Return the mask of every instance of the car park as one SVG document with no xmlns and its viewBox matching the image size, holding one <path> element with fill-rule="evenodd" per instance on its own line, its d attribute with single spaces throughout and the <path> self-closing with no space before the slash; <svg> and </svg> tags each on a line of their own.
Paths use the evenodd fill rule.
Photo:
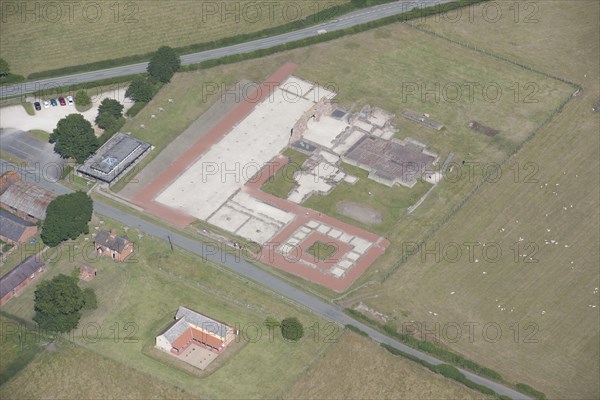
<svg viewBox="0 0 600 400">
<path fill-rule="evenodd" d="M 58 100 L 61 106 L 65 106 L 66 104 L 66 102 L 64 98 L 63 97 L 59 97 Z"/>
<path fill-rule="evenodd" d="M 41 110 L 41 106 L 40 102 L 34 102 L 34 106 L 35 110 L 39 111 Z"/>
<path fill-rule="evenodd" d="M 50 100 L 51 106 L 53 106 L 54 107 L 58 105 L 58 103 L 56 99 L 52 99 Z"/>
</svg>

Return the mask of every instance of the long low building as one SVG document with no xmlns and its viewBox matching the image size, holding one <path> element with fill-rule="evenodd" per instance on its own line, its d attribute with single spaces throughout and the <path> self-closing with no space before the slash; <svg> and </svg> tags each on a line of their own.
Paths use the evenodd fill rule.
<svg viewBox="0 0 600 400">
<path fill-rule="evenodd" d="M 178 310 L 175 318 L 176 320 L 165 332 L 156 337 L 156 347 L 164 351 L 170 352 L 176 355 L 180 354 L 193 344 L 201 346 L 217 353 L 221 351 L 230 343 L 234 340 L 237 331 L 231 326 L 206 316 L 182 306 Z"/>
<path fill-rule="evenodd" d="M 118 132 L 103 145 L 77 169 L 78 174 L 86 178 L 96 180 L 112 185 L 146 155 L 153 148 L 150 144 L 124 133 Z"/>
<path fill-rule="evenodd" d="M 0 279 L 0 305 L 4 304 L 14 296 L 18 296 L 23 289 L 40 274 L 45 270 L 45 264 L 38 255 L 32 255 Z"/>
<path fill-rule="evenodd" d="M 0 207 L 26 220 L 34 222 L 45 219 L 46 215 L 46 210 L 50 202 L 56 198 L 55 194 L 31 183 L 18 180 L 9 185 L 0 196 Z"/>
<path fill-rule="evenodd" d="M 18 217 L 0 208 L 0 239 L 6 242 L 13 244 L 23 243 L 33 236 L 37 233 L 37 228 L 36 224 Z"/>
</svg>

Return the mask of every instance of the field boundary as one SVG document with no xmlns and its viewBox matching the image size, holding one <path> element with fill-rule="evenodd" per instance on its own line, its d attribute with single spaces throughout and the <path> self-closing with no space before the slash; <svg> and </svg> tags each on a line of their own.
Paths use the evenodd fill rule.
<svg viewBox="0 0 600 400">
<path fill-rule="evenodd" d="M 486 174 L 476 185 L 473 189 L 467 193 L 459 203 L 454 206 L 448 214 L 444 217 L 418 242 L 417 246 L 421 246 L 431 239 L 471 198 L 475 194 L 476 194 L 489 179 L 496 174 L 497 169 L 501 168 L 508 162 L 530 141 L 534 138 L 541 129 L 546 127 L 564 108 L 574 97 L 574 92 L 564 99 L 558 106 L 554 108 L 544 120 L 535 128 L 529 134 L 525 139 L 514 147 L 514 148 L 505 158 L 498 162 L 497 167 Z M 522 68 L 528 71 L 539 74 L 547 78 L 555 80 L 568 85 L 577 91 L 583 89 L 580 85 L 539 70 L 511 59 L 460 41 L 455 40 L 409 23 L 405 24 L 419 31 L 447 41 L 470 50 L 478 52 L 486 56 L 500 60 Z M 412 255 L 405 255 L 385 274 L 380 283 L 383 284 L 407 261 L 412 258 Z"/>
</svg>

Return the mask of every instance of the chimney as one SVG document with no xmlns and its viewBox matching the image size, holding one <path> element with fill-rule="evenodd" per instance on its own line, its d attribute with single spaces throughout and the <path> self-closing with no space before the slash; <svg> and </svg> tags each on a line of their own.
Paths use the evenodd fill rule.
<svg viewBox="0 0 600 400">
<path fill-rule="evenodd" d="M 110 233 L 110 237 L 113 238 L 115 238 L 117 236 L 117 232 L 116 229 L 112 228 L 114 229 L 111 229 Z"/>
</svg>

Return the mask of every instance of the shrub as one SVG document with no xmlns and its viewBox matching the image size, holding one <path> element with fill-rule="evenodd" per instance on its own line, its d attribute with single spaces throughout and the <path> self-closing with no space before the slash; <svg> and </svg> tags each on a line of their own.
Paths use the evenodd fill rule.
<svg viewBox="0 0 600 400">
<path fill-rule="evenodd" d="M 281 332 L 283 337 L 288 340 L 293 341 L 297 341 L 302 338 L 304 334 L 303 330 L 303 326 L 299 320 L 295 317 L 289 317 L 284 319 L 281 323 Z"/>
<path fill-rule="evenodd" d="M 281 324 L 280 323 L 275 317 L 270 317 L 272 316 L 268 317 L 267 317 L 264 322 L 264 325 L 270 329 L 277 327 L 280 327 Z"/>
<path fill-rule="evenodd" d="M 91 99 L 90 97 L 85 90 L 81 90 L 77 91 L 74 97 L 75 105 L 82 108 L 88 107 L 91 103 Z"/>
</svg>

